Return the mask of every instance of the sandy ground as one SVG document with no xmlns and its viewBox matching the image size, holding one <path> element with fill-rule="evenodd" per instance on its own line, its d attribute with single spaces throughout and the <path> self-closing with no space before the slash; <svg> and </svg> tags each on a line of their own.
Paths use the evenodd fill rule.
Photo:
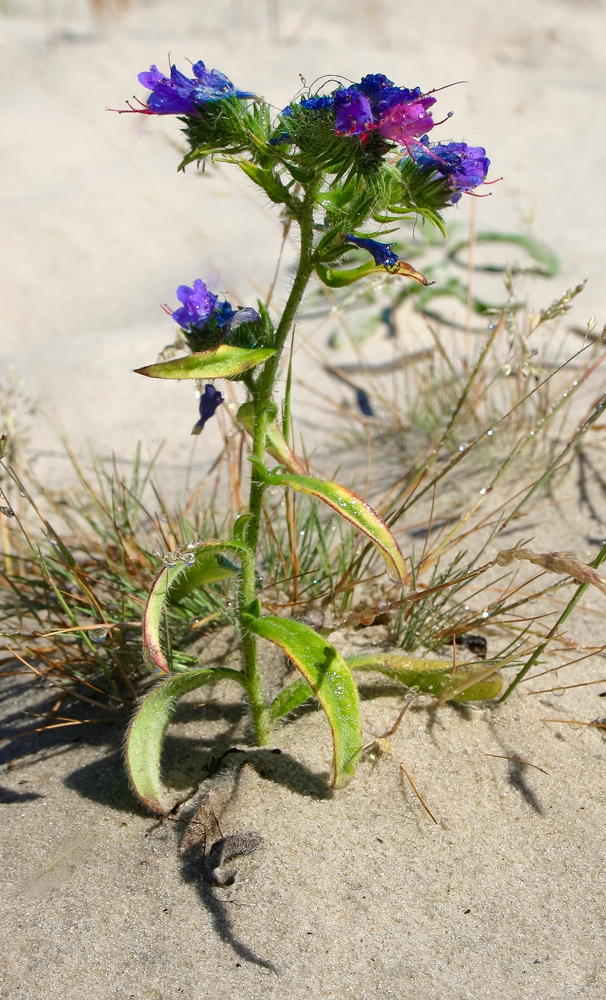
<svg viewBox="0 0 606 1000">
<path fill-rule="evenodd" d="M 270 765 L 244 768 L 236 796 L 221 820 L 223 833 L 258 831 L 265 840 L 259 851 L 233 863 L 238 873 L 234 887 L 203 892 L 195 865 L 184 865 L 178 854 L 179 828 L 156 825 L 139 811 L 127 787 L 120 756 L 121 732 L 101 724 L 0 744 L 0 854 L 3 870 L 1 995 L 8 1000 L 298 998 L 539 1000 L 604 996 L 604 738 L 600 729 L 565 724 L 605 715 L 599 686 L 529 697 L 523 689 L 501 708 L 431 710 L 421 701 L 393 740 L 393 756 L 365 762 L 350 789 L 332 796 L 326 787 L 331 738 L 321 713 L 309 713 L 279 729 Z M 130 370 L 152 360 L 174 331 L 157 304 L 174 301 L 175 286 L 203 276 L 243 305 L 269 287 L 281 226 L 240 179 L 226 172 L 176 175 L 175 130 L 167 123 L 107 114 L 136 90 L 135 73 L 171 53 L 176 61 L 200 57 L 281 106 L 298 86 L 298 74 L 386 72 L 401 83 L 431 87 L 466 78 L 470 85 L 448 91 L 444 106 L 457 112 L 451 135 L 486 145 L 503 183 L 478 207 L 480 228 L 530 229 L 559 252 L 563 270 L 547 299 L 586 276 L 590 280 L 572 321 L 605 320 L 602 277 L 606 263 L 602 109 L 605 86 L 606 16 L 602 3 L 472 0 L 463 4 L 327 0 L 323 3 L 220 0 L 212 5 L 181 0 L 135 5 L 130 17 L 95 26 L 83 3 L 16 1 L 0 14 L 0 147 L 2 374 L 13 364 L 42 409 L 33 431 L 43 470 L 59 484 L 68 478 L 55 432 L 127 461 L 138 439 L 150 453 L 166 437 L 162 474 L 178 486 L 188 460 L 195 403 L 188 387 L 144 382 Z M 168 742 L 166 779 L 184 788 L 208 766 L 209 754 L 246 735 L 241 713 L 228 687 L 205 706 L 184 706 Z M 567 505 L 561 514 L 532 523 L 537 548 L 563 547 L 589 555 L 599 541 Z M 48 710 L 50 694 L 15 677 L 3 680 L 3 736 L 30 725 L 21 712 Z M 394 690 L 368 686 L 362 705 L 368 739 L 388 729 L 402 702 Z M 597 594 L 574 622 L 575 637 L 602 644 L 603 597 Z M 217 451 L 218 433 L 210 427 L 197 454 L 200 470 Z M 579 681 L 606 677 L 602 658 L 592 658 L 574 674 Z M 403 761 L 438 822 L 434 825 L 410 790 L 399 765 Z M 288 253 L 277 298 L 283 298 L 295 246 Z M 522 758 L 533 767 L 485 754 Z M 301 422 L 311 423 L 299 397 Z"/>
<path fill-rule="evenodd" d="M 33 434 L 45 475 L 60 481 L 70 477 L 56 434 L 65 433 L 81 453 L 87 440 L 97 452 L 129 460 L 138 440 L 150 455 L 164 439 L 163 479 L 181 481 L 189 456 L 195 403 L 190 385 L 150 382 L 132 374 L 132 369 L 150 361 L 174 336 L 174 325 L 158 306 L 175 303 L 175 287 L 201 276 L 240 304 L 250 303 L 270 285 L 281 235 L 279 220 L 234 169 L 177 175 L 176 122 L 108 113 L 140 89 L 135 74 L 153 62 L 163 63 L 168 52 L 181 65 L 200 56 L 281 107 L 299 87 L 299 73 L 309 80 L 337 71 L 354 79 L 378 69 L 404 84 L 437 87 L 462 79 L 470 82 L 443 92 L 439 107 L 456 115 L 440 134 L 486 145 L 493 162 L 494 177 L 503 176 L 490 198 L 477 202 L 479 230 L 531 231 L 558 251 L 563 269 L 553 288 L 535 290 L 540 305 L 586 277 L 589 284 L 571 319 L 582 324 L 594 313 L 604 322 L 603 277 L 606 264 L 603 113 L 606 24 L 602 3 L 535 0 L 531 9 L 521 0 L 499 5 L 487 0 L 467 0 L 463 4 L 329 0 L 322 4 L 300 0 L 224 0 L 211 4 L 178 0 L 135 3 L 130 17 L 109 19 L 96 28 L 83 0 L 8 0 L 0 22 L 1 117 L 0 204 L 3 238 L 0 250 L 0 378 L 12 364 L 42 409 Z M 196 454 L 200 469 L 217 450 L 218 431 L 210 425 Z M 275 303 L 282 302 L 296 246 L 288 245 Z M 450 214 L 466 233 L 470 198 Z M 314 375 L 315 382 L 333 392 L 325 378 Z"/>
</svg>

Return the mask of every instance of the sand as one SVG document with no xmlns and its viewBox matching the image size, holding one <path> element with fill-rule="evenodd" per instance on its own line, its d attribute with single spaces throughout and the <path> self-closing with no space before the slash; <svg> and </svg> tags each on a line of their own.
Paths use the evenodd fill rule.
<svg viewBox="0 0 606 1000">
<path fill-rule="evenodd" d="M 2 871 L 0 994 L 8 1000 L 115 1000 L 184 997 L 203 1000 L 324 997 L 381 1000 L 492 998 L 516 1000 L 604 996 L 604 731 L 566 723 L 606 716 L 600 694 L 605 684 L 534 696 L 522 688 L 502 707 L 432 709 L 423 699 L 409 711 L 388 755 L 363 762 L 349 790 L 329 791 L 330 734 L 321 712 L 310 712 L 276 730 L 274 746 L 283 753 L 251 758 L 220 821 L 223 834 L 256 832 L 264 838 L 258 851 L 234 861 L 235 885 L 204 891 L 195 862 L 185 865 L 179 854 L 180 827 L 142 814 L 128 788 L 121 760 L 121 729 L 99 723 L 0 744 L 0 848 Z M 3 222 L 0 371 L 14 365 L 41 409 L 32 431 L 39 468 L 59 486 L 71 479 L 55 433 L 65 429 L 81 452 L 86 443 L 127 463 L 138 439 L 149 453 L 166 437 L 161 475 L 177 492 L 188 460 L 195 403 L 188 387 L 148 383 L 130 373 L 172 339 L 171 321 L 158 310 L 158 302 L 174 302 L 174 287 L 201 275 L 243 305 L 270 285 L 280 225 L 240 179 L 225 172 L 176 175 L 175 131 L 168 123 L 107 114 L 135 91 L 135 72 L 166 56 L 203 58 L 282 106 L 304 77 L 337 70 L 354 78 L 373 70 L 429 87 L 467 78 L 469 86 L 448 91 L 447 107 L 457 111 L 451 134 L 486 145 L 503 183 L 478 209 L 481 228 L 531 229 L 560 253 L 562 273 L 540 302 L 588 276 L 588 287 L 569 321 L 583 324 L 592 313 L 605 321 L 601 278 L 606 264 L 602 113 L 606 40 L 604 4 L 549 0 L 420 4 L 331 0 L 325 3 L 163 2 L 135 5 L 131 16 L 95 27 L 84 4 L 37 4 L 28 1 L 4 10 L 0 22 L 3 121 L 0 196 Z M 204 774 L 211 755 L 248 736 L 234 692 L 226 685 L 183 706 L 168 740 L 165 779 L 183 789 Z M 560 547 L 594 555 L 602 527 L 587 523 L 571 483 L 561 509 L 533 517 L 534 548 Z M 53 694 L 15 675 L 2 679 L 2 739 L 37 724 L 21 711 L 46 712 Z M 403 696 L 368 679 L 362 704 L 365 739 L 389 729 Z M 587 644 L 603 643 L 603 595 L 595 593 L 575 617 L 570 635 Z M 320 409 L 313 420 L 301 394 L 296 417 L 318 444 L 326 441 Z M 575 681 L 606 679 L 601 656 L 575 667 Z M 216 453 L 219 435 L 211 426 L 196 457 L 200 472 Z M 399 765 L 403 763 L 438 823 L 432 821 L 413 793 Z M 277 298 L 282 298 L 296 247 L 289 246 Z M 378 631 L 367 628 L 356 641 L 376 645 Z"/>
</svg>

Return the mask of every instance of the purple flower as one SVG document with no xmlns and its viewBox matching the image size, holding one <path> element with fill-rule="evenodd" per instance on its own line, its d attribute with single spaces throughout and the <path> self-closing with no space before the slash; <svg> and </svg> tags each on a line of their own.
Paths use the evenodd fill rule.
<svg viewBox="0 0 606 1000">
<path fill-rule="evenodd" d="M 348 88 L 341 88 L 334 92 L 333 99 L 333 104 L 336 115 L 335 132 L 341 135 L 357 135 L 367 133 L 373 126 L 373 118 L 370 100 L 353 84 Z"/>
<path fill-rule="evenodd" d="M 377 266 L 382 266 L 389 270 L 398 264 L 399 258 L 392 248 L 393 244 L 384 244 L 369 238 L 362 238 L 347 234 L 344 238 L 347 242 L 367 251 L 371 254 Z"/>
<path fill-rule="evenodd" d="M 220 303 L 217 296 L 213 294 L 201 279 L 196 279 L 191 287 L 183 285 L 179 286 L 176 294 L 182 306 L 172 313 L 172 317 L 185 331 L 206 326 L 213 318 L 219 328 L 224 326 L 235 313 L 229 302 L 225 301 Z"/>
<path fill-rule="evenodd" d="M 222 393 L 214 388 L 213 384 L 206 384 L 203 392 L 200 397 L 199 410 L 200 418 L 194 426 L 191 433 L 199 436 L 205 424 L 214 414 L 219 406 L 224 400 Z"/>
<path fill-rule="evenodd" d="M 453 142 L 446 144 L 437 144 L 430 147 L 428 141 L 422 142 L 421 146 L 413 154 L 414 161 L 421 167 L 435 170 L 447 179 L 447 185 L 454 192 L 450 202 L 455 203 L 460 200 L 462 192 L 471 190 L 483 184 L 486 178 L 490 162 L 483 147 L 472 147 L 463 142 Z"/>
<path fill-rule="evenodd" d="M 190 79 L 182 73 L 173 64 L 169 77 L 163 74 L 153 64 L 150 70 L 138 74 L 138 80 L 143 86 L 151 91 L 145 107 L 140 109 L 132 109 L 148 114 L 166 114 L 189 115 L 195 114 L 201 104 L 212 103 L 231 97 L 242 99 L 253 97 L 254 93 L 238 91 L 225 75 L 216 70 L 207 70 L 203 61 L 198 61 L 193 66 L 194 79 Z"/>
<path fill-rule="evenodd" d="M 408 148 L 416 143 L 418 137 L 434 127 L 434 123 L 428 108 L 437 102 L 434 97 L 422 97 L 411 102 L 396 103 L 378 123 L 379 131 L 382 136 Z"/>
</svg>

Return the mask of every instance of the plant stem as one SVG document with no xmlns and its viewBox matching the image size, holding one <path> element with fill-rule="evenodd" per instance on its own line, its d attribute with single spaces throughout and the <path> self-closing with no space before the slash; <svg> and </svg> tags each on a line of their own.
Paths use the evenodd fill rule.
<svg viewBox="0 0 606 1000">
<path fill-rule="evenodd" d="M 315 184 L 307 189 L 298 214 L 301 237 L 301 250 L 296 276 L 275 334 L 275 353 L 266 363 L 255 385 L 253 396 L 255 412 L 252 457 L 264 460 L 268 421 L 268 408 L 272 398 L 285 342 L 313 270 L 313 214 L 317 189 Z M 249 505 L 250 518 L 246 536 L 247 552 L 242 558 L 241 570 L 242 576 L 238 604 L 238 616 L 244 656 L 244 667 L 252 717 L 258 746 L 266 745 L 270 738 L 272 726 L 264 699 L 258 665 L 256 638 L 246 627 L 244 614 L 255 598 L 256 588 L 255 566 L 261 519 L 264 483 L 253 465 L 250 488 Z"/>
</svg>

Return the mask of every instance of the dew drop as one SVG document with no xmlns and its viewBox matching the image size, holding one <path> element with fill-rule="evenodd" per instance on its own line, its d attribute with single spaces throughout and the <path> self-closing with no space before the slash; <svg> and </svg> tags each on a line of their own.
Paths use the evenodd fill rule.
<svg viewBox="0 0 606 1000">
<path fill-rule="evenodd" d="M 0 513 L 9 518 L 16 516 L 14 510 L 10 506 L 6 506 L 2 505 L 0 508 Z M 57 543 L 52 543 L 55 544 Z"/>
<path fill-rule="evenodd" d="M 488 430 L 487 432 L 487 436 L 493 436 L 493 430 Z"/>
<path fill-rule="evenodd" d="M 90 629 L 88 634 L 92 641 L 97 643 L 103 641 L 107 638 L 108 634 L 108 629 L 104 627 L 99 627 Z"/>
</svg>

